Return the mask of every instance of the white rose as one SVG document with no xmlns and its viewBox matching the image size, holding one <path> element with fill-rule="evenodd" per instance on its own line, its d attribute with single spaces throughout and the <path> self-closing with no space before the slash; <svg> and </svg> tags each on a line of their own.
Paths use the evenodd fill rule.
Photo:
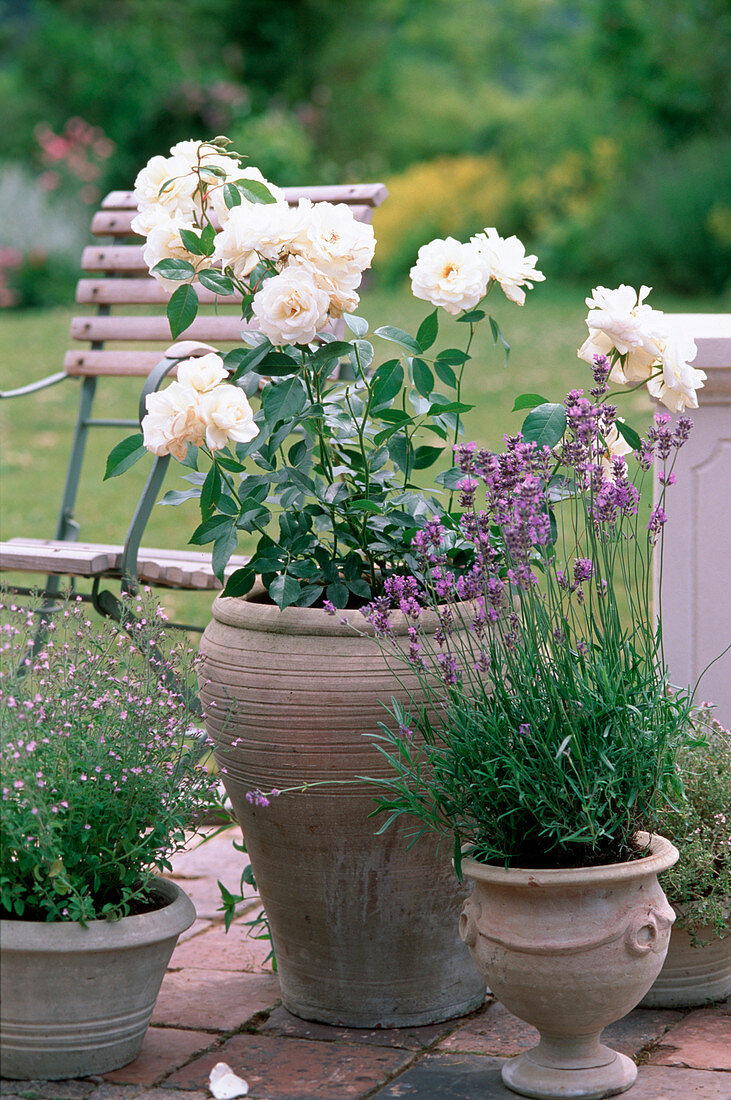
<svg viewBox="0 0 731 1100">
<path fill-rule="evenodd" d="M 698 352 L 694 339 L 688 335 L 682 334 L 663 341 L 661 355 L 662 373 L 654 376 L 646 382 L 649 393 L 672 411 L 682 412 L 686 408 L 698 408 L 697 389 L 702 388 L 707 375 L 703 371 L 690 365 Z"/>
<path fill-rule="evenodd" d="M 329 304 L 329 295 L 316 285 L 308 271 L 301 267 L 293 266 L 266 281 L 253 299 L 252 310 L 261 331 L 274 345 L 303 344 L 310 343 L 326 323 Z"/>
<path fill-rule="evenodd" d="M 177 369 L 177 378 L 180 383 L 193 389 L 200 393 L 204 393 L 214 388 L 227 379 L 228 373 L 223 364 L 223 359 L 217 353 L 209 353 L 202 356 L 190 358 L 179 363 Z"/>
<path fill-rule="evenodd" d="M 134 197 L 139 210 L 143 211 L 152 206 L 161 206 L 167 210 L 171 216 L 191 217 L 196 208 L 193 194 L 198 183 L 197 176 L 192 172 L 188 163 L 183 158 L 154 156 L 136 177 L 134 188 Z M 164 184 L 166 188 L 160 193 Z"/>
<path fill-rule="evenodd" d="M 147 413 L 142 421 L 143 445 L 155 455 L 171 454 L 181 461 L 186 455 L 189 442 L 198 447 L 204 443 L 206 427 L 200 416 L 199 394 L 196 390 L 175 380 L 166 389 L 149 394 L 146 399 Z"/>
<path fill-rule="evenodd" d="M 612 458 L 623 458 L 634 450 L 617 429 L 616 423 L 612 425 L 604 434 L 604 445 L 600 454 L 602 466 L 606 475 L 609 480 L 614 480 L 614 471 L 612 467 Z M 624 418 L 618 418 L 619 423 L 625 423 Z"/>
<path fill-rule="evenodd" d="M 591 363 L 595 354 L 602 354 L 610 358 L 615 351 L 625 358 L 623 365 L 618 362 L 613 366 L 610 377 L 613 382 L 620 383 L 647 380 L 652 372 L 653 365 L 658 362 L 661 352 L 660 341 L 664 334 L 663 313 L 644 304 L 644 299 L 651 289 L 643 285 L 638 293 L 630 286 L 623 284 L 614 290 L 603 287 L 596 287 L 585 301 L 590 310 L 586 320 L 590 335 L 578 352 L 579 358 Z"/>
<path fill-rule="evenodd" d="M 474 308 L 486 293 L 489 272 L 479 249 L 473 244 L 462 243 L 451 237 L 444 239 L 436 239 L 420 247 L 415 264 L 410 273 L 413 294 L 418 298 L 425 300 L 436 306 L 441 306 L 449 313 L 455 315 L 463 310 Z"/>
<path fill-rule="evenodd" d="M 193 221 L 171 218 L 157 220 L 153 227 L 149 232 L 143 250 L 143 258 L 154 278 L 171 290 L 180 285 L 180 281 L 167 279 L 152 270 L 162 259 L 175 258 L 183 259 L 192 264 L 195 269 L 209 265 L 209 260 L 205 257 L 196 256 L 188 252 L 182 241 L 180 229 L 196 230 Z"/>
<path fill-rule="evenodd" d="M 332 318 L 339 318 L 344 313 L 353 313 L 357 310 L 360 299 L 356 291 L 340 284 L 331 275 L 324 272 L 311 262 L 300 257 L 290 256 L 286 269 L 299 268 L 307 272 L 317 286 L 328 294 L 329 300 L 329 313 Z"/>
<path fill-rule="evenodd" d="M 226 167 L 226 180 L 212 182 L 208 192 L 213 209 L 222 227 L 226 224 L 232 212 L 239 209 L 239 206 L 228 208 L 225 201 L 223 190 L 224 182 L 233 183 L 239 181 L 254 180 L 264 184 L 277 202 L 286 203 L 284 192 L 264 177 L 259 169 L 254 166 L 241 167 L 237 162 L 233 162 L 231 158 L 225 158 L 232 161 L 232 167 L 220 166 Z M 242 195 L 240 206 L 271 205 L 273 204 L 253 204 Z"/>
<path fill-rule="evenodd" d="M 372 225 L 358 222 L 348 205 L 324 202 L 314 203 L 307 199 L 301 199 L 297 208 L 300 218 L 300 231 L 291 249 L 344 290 L 354 291 L 360 284 L 363 271 L 369 267 L 372 261 L 376 243 Z"/>
<path fill-rule="evenodd" d="M 162 226 L 166 226 L 168 223 L 182 220 L 171 216 L 169 212 L 164 206 L 152 205 L 139 212 L 131 221 L 131 228 L 133 232 L 145 237 L 147 237 L 153 229 Z"/>
<path fill-rule="evenodd" d="M 230 216 L 216 238 L 211 263 L 220 263 L 222 270 L 230 267 L 238 278 L 245 278 L 257 264 L 260 258 L 276 262 L 287 253 L 292 241 L 299 231 L 299 214 L 285 203 L 265 204 L 243 203 L 230 211 Z"/>
<path fill-rule="evenodd" d="M 524 305 L 525 296 L 524 285 L 532 290 L 534 281 L 545 281 L 545 275 L 536 269 L 537 255 L 526 255 L 523 243 L 515 236 L 503 239 L 493 226 L 471 238 L 471 243 L 478 248 L 488 266 L 489 276 L 497 281 L 508 298 L 519 305 Z"/>
<path fill-rule="evenodd" d="M 206 443 L 212 452 L 225 446 L 231 439 L 235 442 L 248 442 L 259 433 L 259 429 L 254 422 L 252 409 L 244 392 L 234 385 L 223 384 L 203 394 L 200 399 L 200 414 L 206 426 L 205 435 Z"/>
</svg>

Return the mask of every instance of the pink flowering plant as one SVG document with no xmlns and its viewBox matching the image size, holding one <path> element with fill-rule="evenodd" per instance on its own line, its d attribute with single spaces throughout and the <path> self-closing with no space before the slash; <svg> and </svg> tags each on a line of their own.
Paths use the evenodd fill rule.
<svg viewBox="0 0 731 1100">
<path fill-rule="evenodd" d="M 694 717 L 694 739 L 680 751 L 679 764 L 686 798 L 682 803 L 667 806 L 660 815 L 660 831 L 678 847 L 681 859 L 674 867 L 663 875 L 662 884 L 670 903 L 677 911 L 679 924 L 697 941 L 711 929 L 719 937 L 728 935 L 731 916 L 731 733 L 712 718 L 712 710 L 704 705 Z"/>
<path fill-rule="evenodd" d="M 375 744 L 393 765 L 390 776 L 379 781 L 378 811 L 387 814 L 386 826 L 403 813 L 419 820 L 418 829 L 452 837 L 457 868 L 465 845 L 479 861 L 522 867 L 583 866 L 635 858 L 638 831 L 656 832 L 663 806 L 683 803 L 675 755 L 689 728 L 693 691 L 671 686 L 663 655 L 662 630 L 653 613 L 653 556 L 661 541 L 676 457 L 693 425 L 688 417 L 659 413 L 642 439 L 619 419 L 611 381 L 627 382 L 628 351 L 606 344 L 593 354 L 591 391 L 573 390 L 560 405 L 541 401 L 499 454 L 458 443 L 460 533 L 472 548 L 473 564 L 461 576 L 452 569 L 445 548 L 445 525 L 438 515 L 415 534 L 413 551 L 420 565 L 416 573 L 390 577 L 366 614 L 396 672 L 403 662 L 417 673 L 421 695 L 407 707 L 394 702 Z M 657 467 L 656 501 L 648 519 L 640 505 L 644 484 Z M 393 630 L 393 614 L 407 616 L 408 648 L 401 648 Z M 440 618 L 437 634 L 421 629 L 425 608 Z M 524 394 L 515 408 L 535 405 L 539 397 Z"/>
<path fill-rule="evenodd" d="M 215 780 L 204 770 L 183 682 L 191 663 L 188 651 L 173 647 L 166 638 L 164 615 L 144 600 L 134 602 L 135 622 L 130 621 L 132 640 L 107 621 L 92 623 L 82 602 L 68 601 L 54 618 L 42 649 L 34 653 L 33 640 L 38 614 L 6 602 L 2 609 L 2 658 L 0 680 L 2 790 L 0 808 L 3 843 L 0 858 L 0 915 L 4 919 L 83 922 L 99 919 L 116 919 L 156 904 L 151 875 L 170 868 L 169 856 L 183 846 L 196 822 L 219 801 Z"/>
<path fill-rule="evenodd" d="M 372 227 L 356 220 L 348 205 L 302 200 L 290 207 L 283 192 L 229 149 L 225 138 L 211 142 L 185 141 L 173 147 L 168 157 L 153 157 L 138 176 L 135 189 L 139 210 L 132 227 L 145 237 L 144 255 L 152 276 L 173 291 L 166 311 L 175 338 L 197 317 L 200 286 L 226 300 L 235 295 L 241 301 L 244 345 L 223 356 L 213 353 L 179 363 L 176 381 L 148 397 L 142 431 L 119 444 L 108 458 L 107 477 L 122 473 L 147 452 L 172 455 L 188 468 L 186 489 L 168 492 L 162 502 L 173 506 L 197 498 L 201 513 L 190 542 L 211 547 L 214 572 L 222 580 L 240 534 L 251 535 L 257 544 L 249 565 L 227 577 L 225 595 L 246 595 L 259 575 L 271 600 L 279 606 L 359 606 L 383 591 L 384 578 L 403 568 L 416 568 L 410 540 L 432 514 L 442 516 L 454 567 L 466 563 L 468 548 L 453 517 L 454 486 L 461 473 L 448 460 L 461 432 L 463 373 L 469 368 L 475 330 L 486 318 L 483 301 L 497 284 L 518 305 L 541 274 L 517 238 L 502 239 L 492 227 L 463 243 L 450 238 L 430 242 L 420 250 L 411 274 L 413 294 L 432 307 L 414 335 L 389 324 L 374 328 L 358 313 L 360 280 L 372 261 L 376 244 Z M 446 347 L 437 350 L 442 308 L 455 322 Z M 426 490 L 423 475 L 447 456 L 447 465 Z M 494 340 L 505 343 L 495 320 L 488 318 Z"/>
</svg>

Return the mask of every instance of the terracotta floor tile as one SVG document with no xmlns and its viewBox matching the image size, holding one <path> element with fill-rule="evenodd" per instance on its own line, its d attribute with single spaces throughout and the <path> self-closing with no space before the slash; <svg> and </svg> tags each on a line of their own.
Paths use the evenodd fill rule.
<svg viewBox="0 0 731 1100">
<path fill-rule="evenodd" d="M 198 1052 L 207 1049 L 217 1038 L 208 1032 L 171 1028 L 149 1027 L 140 1054 L 135 1061 L 122 1068 L 103 1075 L 105 1081 L 117 1083 L 151 1085 L 180 1067 Z"/>
<path fill-rule="evenodd" d="M 329 1042 L 337 1041 L 407 1049 L 416 1051 L 426 1049 L 455 1026 L 455 1021 L 427 1026 L 398 1029 L 393 1028 L 373 1029 L 347 1028 L 327 1025 L 300 1019 L 279 1006 L 257 1030 L 259 1034 L 268 1035 L 273 1034 L 295 1038 Z"/>
<path fill-rule="evenodd" d="M 207 1081 L 210 1070 L 217 1061 L 227 1062 L 236 1073 L 249 1083 L 251 1097 L 264 1100 L 359 1100 L 410 1063 L 416 1055 L 406 1051 L 339 1042 L 310 1042 L 276 1036 L 244 1034 L 232 1037 L 215 1053 L 205 1055 L 172 1075 L 166 1085 L 187 1089 L 200 1089 Z"/>
<path fill-rule="evenodd" d="M 712 1010 L 701 1009 L 690 1012 L 683 1020 L 665 1034 L 661 1043 L 650 1059 L 651 1064 L 658 1065 L 687 1067 L 692 1069 L 731 1070 L 731 1016 Z M 731 1076 L 728 1080 L 730 1099 L 731 1095 Z"/>
<path fill-rule="evenodd" d="M 228 971 L 187 969 L 179 971 L 168 971 L 164 979 L 152 1019 L 153 1024 L 170 1027 L 220 1032 L 236 1030 L 253 1016 L 274 1006 L 279 996 L 279 981 L 274 975 L 240 973 Z"/>
<path fill-rule="evenodd" d="M 512 1014 L 499 1002 L 495 1002 L 438 1044 L 437 1050 L 441 1052 L 460 1053 L 468 1053 L 493 1056 L 513 1056 L 537 1044 L 539 1036 L 537 1030 Z"/>
<path fill-rule="evenodd" d="M 271 962 L 264 964 L 271 946 L 269 941 L 255 938 L 249 934 L 249 929 L 242 919 L 233 922 L 227 933 L 222 925 L 216 925 L 193 939 L 178 945 L 169 964 L 170 969 L 190 968 L 272 973 Z"/>
</svg>

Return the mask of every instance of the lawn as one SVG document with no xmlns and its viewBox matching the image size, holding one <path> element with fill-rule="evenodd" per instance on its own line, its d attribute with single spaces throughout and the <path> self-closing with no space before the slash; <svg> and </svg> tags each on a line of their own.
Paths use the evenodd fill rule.
<svg viewBox="0 0 731 1100">
<path fill-rule="evenodd" d="M 558 400 L 570 388 L 586 386 L 589 369 L 576 358 L 576 349 L 584 338 L 586 309 L 583 299 L 589 289 L 543 284 L 530 294 L 523 310 L 496 294 L 488 303 L 513 351 L 505 368 L 501 348 L 494 345 L 487 326 L 473 345 L 473 359 L 465 374 L 464 400 L 476 407 L 465 418 L 466 437 L 498 449 L 504 433 L 517 431 L 523 414 L 510 412 L 516 395 L 527 390 Z M 78 382 L 70 380 L 40 393 L 0 404 L 0 430 L 2 434 L 2 536 L 53 537 L 78 399 Z M 145 462 L 117 480 L 102 483 L 106 454 L 126 431 L 100 430 L 88 445 L 77 510 L 83 540 L 121 543 L 148 466 Z M 61 369 L 64 351 L 70 346 L 68 331 L 72 308 L 48 311 L 6 312 L 2 318 L 3 339 L 0 348 L 0 389 L 15 388 Z M 364 292 L 361 312 L 374 328 L 387 322 L 414 331 L 429 309 L 407 293 L 376 290 Z M 190 501 L 179 508 L 155 507 L 145 541 L 147 545 L 183 547 L 195 522 L 195 505 Z M 138 379 L 101 379 L 95 415 L 134 417 L 141 386 Z M 202 625 L 207 621 L 211 595 L 163 591 L 162 599 L 171 614 Z M 728 305 L 719 299 L 678 300 L 656 294 L 651 304 L 670 312 L 720 312 Z M 643 394 L 631 394 L 620 411 L 639 430 L 643 428 L 651 405 Z M 442 314 L 442 329 L 437 347 L 464 346 L 465 328 Z M 393 345 L 380 344 L 376 352 L 384 359 L 393 355 Z M 167 487 L 179 485 L 178 470 L 172 469 Z"/>
</svg>

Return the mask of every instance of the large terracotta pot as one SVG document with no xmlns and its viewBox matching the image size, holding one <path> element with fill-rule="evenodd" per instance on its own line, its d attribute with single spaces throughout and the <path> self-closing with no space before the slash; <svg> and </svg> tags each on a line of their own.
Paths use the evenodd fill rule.
<svg viewBox="0 0 731 1100">
<path fill-rule="evenodd" d="M 0 1074 L 10 1079 L 59 1079 L 101 1074 L 128 1064 L 139 1054 L 165 971 L 179 935 L 193 923 L 196 914 L 192 902 L 175 883 L 157 878 L 156 891 L 160 897 L 160 909 L 112 921 L 96 920 L 84 926 L 75 922 L 0 921 L 0 967 L 3 1003 L 0 1012 Z"/>
<path fill-rule="evenodd" d="M 674 915 L 656 878 L 679 858 L 677 850 L 665 838 L 653 837 L 649 855 L 628 863 L 577 869 L 553 870 L 507 869 L 464 859 L 463 870 L 476 884 L 460 918 L 460 932 L 492 990 L 509 1010 L 541 1031 L 538 1046 L 503 1065 L 503 1082 L 514 1091 L 533 1098 L 602 1098 L 629 1089 L 638 1072 L 632 1060 L 600 1043 L 600 1031 L 636 1006 L 656 978 L 665 956 Z"/>
<path fill-rule="evenodd" d="M 408 848 L 416 823 L 401 819 L 380 836 L 375 835 L 384 819 L 368 817 L 374 807 L 374 787 L 354 777 L 388 775 L 390 768 L 364 733 L 376 733 L 387 716 L 381 701 L 408 697 L 389 669 L 376 643 L 318 609 L 278 608 L 248 600 L 218 597 L 202 641 L 201 697 L 224 781 L 243 832 L 256 881 L 271 927 L 285 1007 L 303 1018 L 356 1027 L 419 1025 L 459 1016 L 476 1008 L 484 998 L 484 986 L 457 934 L 457 918 L 466 894 L 433 839 L 424 837 Z M 284 788 L 324 780 L 334 783 L 275 798 L 265 809 L 246 799 L 250 791 Z M 360 632 L 368 625 L 360 612 L 343 613 Z M 417 688 L 416 676 L 400 666 L 404 685 Z"/>
<path fill-rule="evenodd" d="M 703 927 L 698 930 L 695 947 L 691 936 L 682 925 L 683 915 L 681 909 L 677 908 L 678 923 L 673 929 L 666 958 L 658 977 L 642 1002 L 643 1006 L 657 1008 L 692 1007 L 723 999 L 731 994 L 731 932 L 720 938 L 712 927 Z"/>
</svg>

